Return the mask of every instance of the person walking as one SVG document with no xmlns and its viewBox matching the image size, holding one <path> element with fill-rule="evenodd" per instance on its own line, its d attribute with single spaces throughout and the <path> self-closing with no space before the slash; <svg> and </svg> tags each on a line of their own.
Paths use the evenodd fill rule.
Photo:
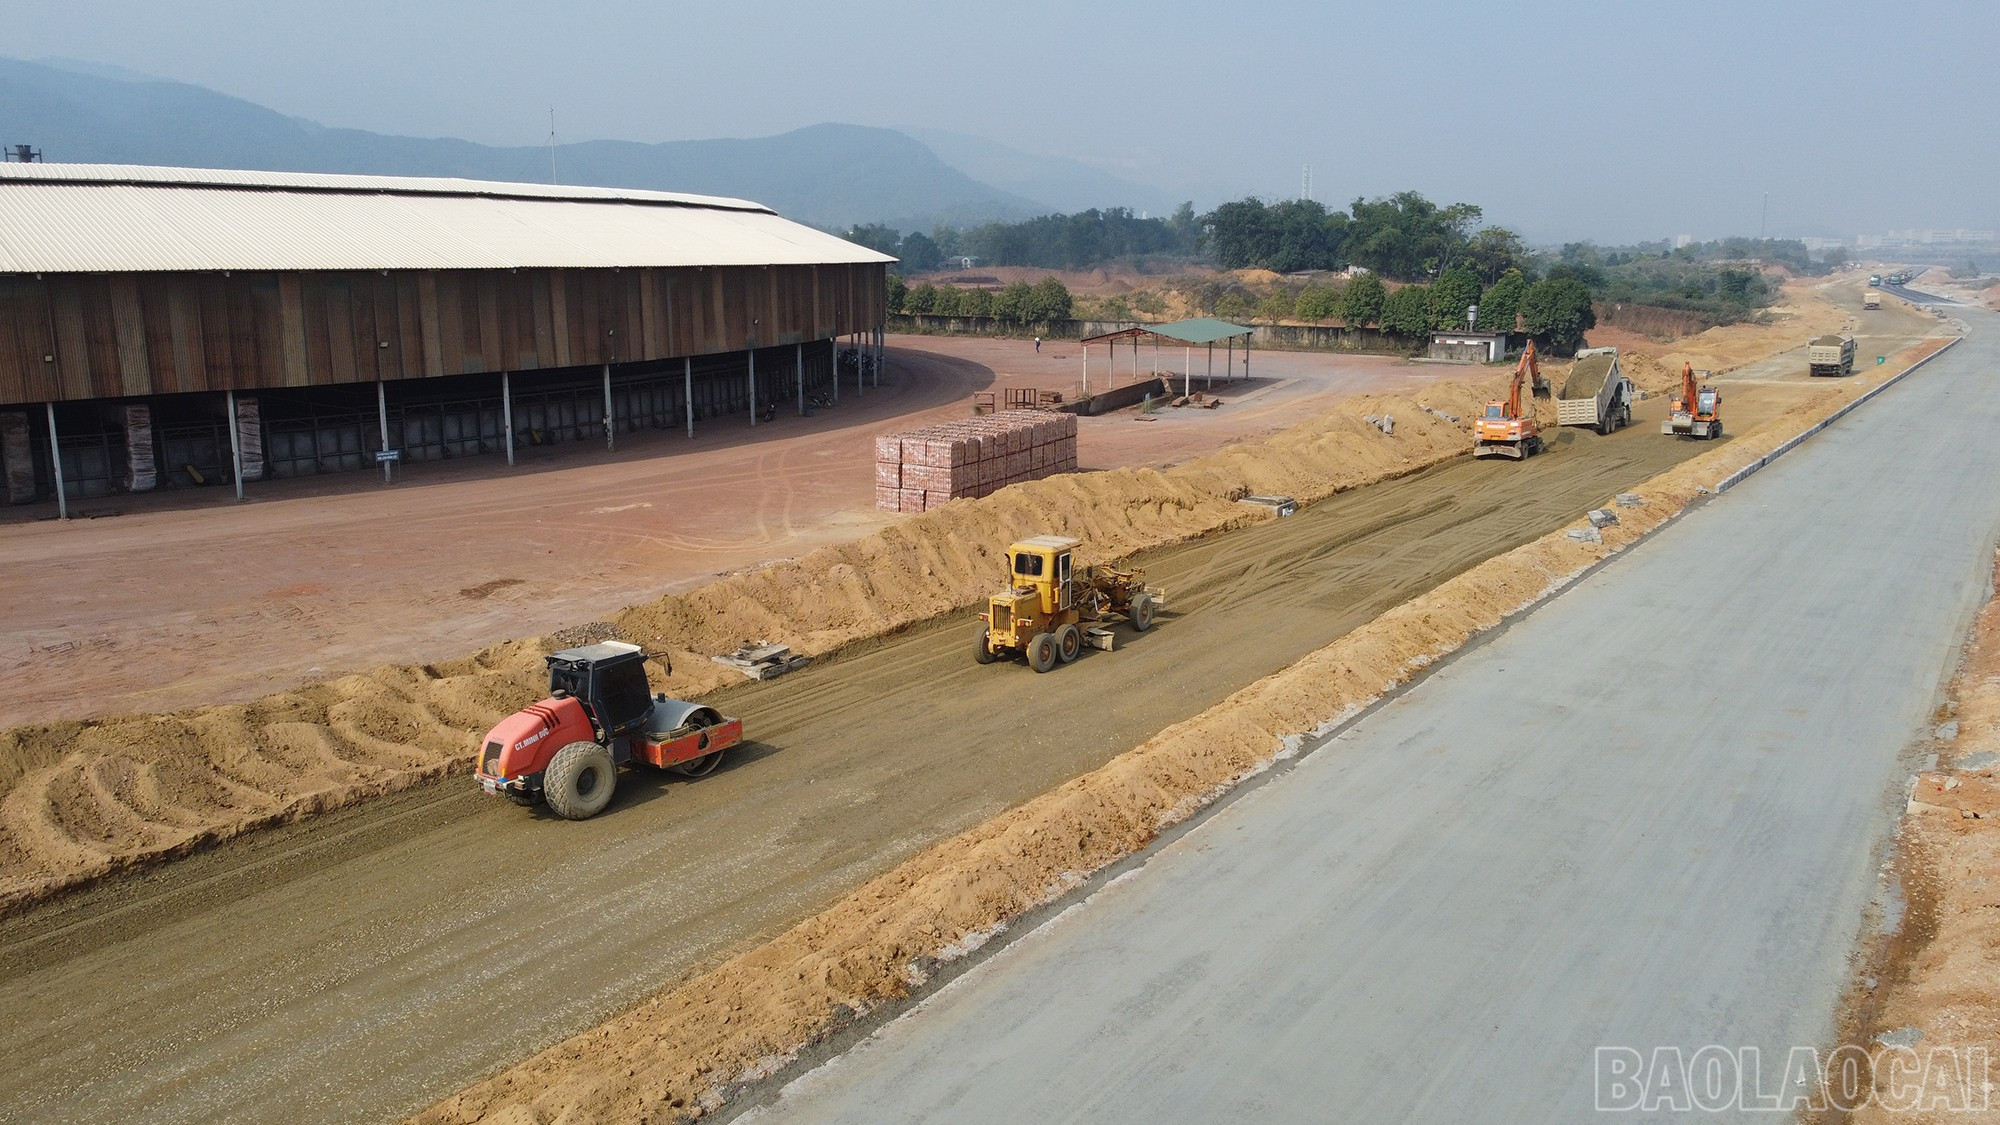
<svg viewBox="0 0 2000 1125">
<path fill-rule="evenodd" d="M 1034 344 L 1035 350 L 1038 354 L 1041 349 L 1041 341 L 1038 336 L 1034 338 Z"/>
</svg>

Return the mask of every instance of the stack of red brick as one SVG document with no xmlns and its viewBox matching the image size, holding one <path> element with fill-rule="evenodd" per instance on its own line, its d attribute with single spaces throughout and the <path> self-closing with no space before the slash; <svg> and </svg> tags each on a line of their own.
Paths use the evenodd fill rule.
<svg viewBox="0 0 2000 1125">
<path fill-rule="evenodd" d="M 1029 410 L 1015 410 L 971 417 L 877 438 L 876 479 L 877 508 L 890 511 L 921 512 L 955 498 L 985 496 L 1007 485 L 1077 470 L 1077 417 L 1071 414 Z"/>
</svg>

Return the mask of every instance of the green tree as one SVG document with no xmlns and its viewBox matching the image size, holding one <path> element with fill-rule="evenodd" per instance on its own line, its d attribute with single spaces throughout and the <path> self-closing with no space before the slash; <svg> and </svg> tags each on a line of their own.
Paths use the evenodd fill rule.
<svg viewBox="0 0 2000 1125">
<path fill-rule="evenodd" d="M 1341 294 L 1340 289 L 1325 285 L 1309 284 L 1298 294 L 1294 314 L 1298 319 L 1310 321 L 1317 324 L 1340 316 Z"/>
<path fill-rule="evenodd" d="M 1031 288 L 1028 300 L 1028 319 L 1038 323 L 1066 320 L 1072 316 L 1074 305 L 1073 296 L 1060 279 L 1052 276 L 1043 278 Z"/>
<path fill-rule="evenodd" d="M 990 290 L 978 288 L 967 288 L 959 290 L 959 315 L 988 317 L 997 315 L 997 303 L 996 294 Z"/>
<path fill-rule="evenodd" d="M 891 256 L 898 255 L 902 239 L 900 232 L 893 228 L 879 223 L 850 226 L 842 237 L 846 240 Z"/>
<path fill-rule="evenodd" d="M 1380 327 L 1385 333 L 1412 340 L 1427 336 L 1430 330 L 1430 289 L 1422 285 L 1407 285 L 1387 295 L 1380 317 Z"/>
<path fill-rule="evenodd" d="M 1226 320 L 1239 321 L 1245 318 L 1250 309 L 1249 303 L 1235 293 L 1227 293 L 1214 302 L 1213 315 Z"/>
<path fill-rule="evenodd" d="M 1465 327 L 1467 307 L 1478 303 L 1481 293 L 1481 284 L 1478 274 L 1470 266 L 1462 264 L 1444 271 L 1431 289 L 1431 329 L 1461 329 Z"/>
<path fill-rule="evenodd" d="M 1478 323 L 1484 330 L 1498 332 L 1513 332 L 1522 299 L 1530 285 L 1520 269 L 1509 269 L 1481 295 Z"/>
<path fill-rule="evenodd" d="M 1295 315 L 1296 295 L 1292 290 L 1282 285 L 1277 285 L 1257 302 L 1256 313 L 1259 318 L 1271 323 L 1278 323 L 1291 318 Z"/>
<path fill-rule="evenodd" d="M 1342 295 L 1341 316 L 1346 325 L 1357 328 L 1379 321 L 1382 314 L 1386 296 L 1384 287 L 1380 279 L 1370 272 L 1356 277 L 1346 285 Z"/>
<path fill-rule="evenodd" d="M 943 257 L 943 251 L 934 239 L 920 232 L 912 232 L 902 239 L 899 256 L 904 266 L 914 274 L 936 269 Z"/>
<path fill-rule="evenodd" d="M 897 274 L 889 273 L 886 282 L 886 310 L 892 314 L 904 312 L 909 290 L 904 278 Z"/>
<path fill-rule="evenodd" d="M 1571 356 L 1584 344 L 1586 332 L 1596 325 L 1591 293 L 1581 282 L 1572 277 L 1544 279 L 1529 287 L 1521 302 L 1521 310 L 1528 332 L 1549 355 Z"/>
<path fill-rule="evenodd" d="M 903 303 L 904 311 L 913 314 L 924 314 L 936 311 L 939 297 L 939 290 L 929 282 L 923 282 L 908 291 Z"/>
<path fill-rule="evenodd" d="M 991 315 L 1010 322 L 1021 323 L 1031 319 L 1032 287 L 1024 281 L 1016 281 L 1006 286 L 993 303 Z"/>
<path fill-rule="evenodd" d="M 1466 248 L 1464 259 L 1478 274 L 1482 284 L 1493 285 L 1511 269 L 1517 269 L 1528 260 L 1528 251 L 1517 235 L 1503 228 L 1490 227 L 1477 231 Z"/>
</svg>

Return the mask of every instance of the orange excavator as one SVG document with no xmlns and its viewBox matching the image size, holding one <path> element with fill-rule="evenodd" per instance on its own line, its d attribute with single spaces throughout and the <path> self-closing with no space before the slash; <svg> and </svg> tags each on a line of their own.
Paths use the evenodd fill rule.
<svg viewBox="0 0 2000 1125">
<path fill-rule="evenodd" d="M 1498 457 L 1519 460 L 1542 451 L 1544 446 L 1537 423 L 1531 412 L 1523 412 L 1523 389 L 1537 396 L 1547 396 L 1550 387 L 1540 372 L 1535 347 L 1531 339 L 1515 370 L 1507 399 L 1488 402 L 1475 424 L 1475 458 Z"/>
<path fill-rule="evenodd" d="M 1710 439 L 1722 436 L 1723 426 L 1720 410 L 1721 397 L 1716 387 L 1698 384 L 1695 372 L 1690 363 L 1684 363 L 1680 392 L 1672 402 L 1670 416 L 1661 424 L 1661 433 L 1668 435 Z"/>
</svg>

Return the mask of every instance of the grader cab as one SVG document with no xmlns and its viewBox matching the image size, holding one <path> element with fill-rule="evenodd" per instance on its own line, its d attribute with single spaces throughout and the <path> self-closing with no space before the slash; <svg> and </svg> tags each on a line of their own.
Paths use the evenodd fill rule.
<svg viewBox="0 0 2000 1125">
<path fill-rule="evenodd" d="M 1119 616 L 1129 621 L 1138 633 L 1150 630 L 1165 592 L 1145 585 L 1142 571 L 1123 571 L 1100 565 L 1078 568 L 1072 557 L 1081 540 L 1058 536 L 1038 536 L 1014 543 L 1007 550 L 1008 586 L 991 596 L 976 637 L 976 661 L 986 665 L 1006 656 L 1022 655 L 1037 673 L 1076 660 L 1085 645 L 1108 651 L 1114 647 L 1115 635 L 1109 627 Z"/>
</svg>

